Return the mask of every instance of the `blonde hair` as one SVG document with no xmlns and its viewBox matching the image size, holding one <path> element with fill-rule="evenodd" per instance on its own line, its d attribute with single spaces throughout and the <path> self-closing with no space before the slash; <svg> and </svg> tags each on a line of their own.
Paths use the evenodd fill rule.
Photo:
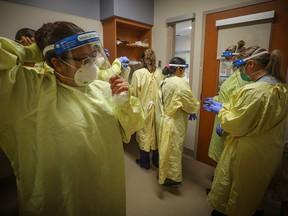
<svg viewBox="0 0 288 216">
<path fill-rule="evenodd" d="M 279 82 L 286 83 L 286 81 L 282 72 L 281 71 L 282 61 L 281 54 L 279 50 L 273 50 L 273 51 L 261 54 L 261 55 L 250 58 L 260 65 L 262 65 L 263 69 L 267 71 L 267 73 L 277 79 Z M 253 47 L 249 47 L 242 52 L 240 54 L 238 57 L 239 59 L 243 59 L 256 54 L 267 50 L 258 46 L 251 46 Z"/>
<path fill-rule="evenodd" d="M 147 69 L 150 73 L 152 73 L 156 71 L 156 57 L 155 52 L 151 49 L 146 49 L 142 55 L 143 67 Z"/>
<path fill-rule="evenodd" d="M 225 51 L 228 51 L 236 53 L 239 52 L 243 51 L 245 48 L 245 43 L 246 45 L 245 41 L 241 40 L 239 40 L 237 44 L 238 45 L 232 45 L 228 47 Z"/>
<path fill-rule="evenodd" d="M 237 44 L 238 45 L 232 45 L 228 47 L 225 51 L 234 53 L 238 53 L 244 50 L 245 48 L 245 43 L 246 45 L 245 41 L 241 40 L 239 40 Z M 225 59 L 229 61 L 229 60 L 233 60 L 235 58 L 233 57 L 225 57 Z"/>
</svg>

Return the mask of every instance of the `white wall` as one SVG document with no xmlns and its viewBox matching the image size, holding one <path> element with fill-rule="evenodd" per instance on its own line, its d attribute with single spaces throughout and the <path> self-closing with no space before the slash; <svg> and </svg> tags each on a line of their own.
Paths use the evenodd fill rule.
<svg viewBox="0 0 288 216">
<path fill-rule="evenodd" d="M 162 67 L 168 64 L 170 59 L 167 59 L 168 47 L 168 40 L 167 36 L 168 34 L 167 27 L 165 22 L 167 18 L 174 17 L 194 12 L 196 14 L 195 23 L 195 39 L 193 62 L 193 68 L 190 69 L 193 74 L 193 80 L 191 84 L 193 92 L 194 92 L 198 99 L 200 99 L 202 78 L 202 70 L 203 60 L 202 58 L 204 45 L 203 44 L 204 36 L 205 18 L 203 13 L 209 11 L 217 9 L 230 7 L 235 5 L 236 6 L 258 2 L 261 1 L 241 0 L 200 0 L 154 0 L 154 24 L 152 34 L 152 47 L 157 55 L 157 60 L 162 60 Z M 199 120 L 200 116 L 198 116 L 198 123 L 189 121 L 189 122 L 185 147 L 194 151 L 198 141 L 198 128 Z"/>
<path fill-rule="evenodd" d="M 28 6 L 13 3 L 2 1 L 0 1 L 0 36 L 6 37 L 12 39 L 13 39 L 17 31 L 22 28 L 28 27 L 36 30 L 42 26 L 42 24 L 49 22 L 62 21 L 67 21 L 72 22 L 82 28 L 86 31 L 91 30 L 96 30 L 101 40 L 103 39 L 103 30 L 101 22 L 98 20 L 90 19 L 68 14 L 61 13 L 49 10 Z"/>
<path fill-rule="evenodd" d="M 96 30 L 101 40 L 103 39 L 103 30 L 101 22 L 99 21 L 61 13 L 39 8 L 0 1 L 0 36 L 9 38 L 14 40 L 15 35 L 18 30 L 22 28 L 27 27 L 37 30 L 42 24 L 47 22 L 62 21 L 68 21 L 74 23 L 85 30 Z M 11 175 L 13 172 L 9 162 L 1 149 L 0 152 L 0 178 L 2 178 Z"/>
</svg>

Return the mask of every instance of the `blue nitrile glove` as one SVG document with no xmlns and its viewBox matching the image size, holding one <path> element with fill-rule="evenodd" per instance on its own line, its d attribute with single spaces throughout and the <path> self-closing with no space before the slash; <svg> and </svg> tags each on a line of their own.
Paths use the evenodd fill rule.
<svg viewBox="0 0 288 216">
<path fill-rule="evenodd" d="M 110 55 L 110 54 L 108 50 L 106 49 L 104 49 L 105 54 L 108 58 Z"/>
<path fill-rule="evenodd" d="M 211 112 L 210 104 L 206 103 L 208 104 L 204 104 L 203 107 L 205 111 Z"/>
<path fill-rule="evenodd" d="M 216 133 L 221 137 L 223 135 L 223 131 L 224 132 L 219 123 L 218 123 L 216 127 Z"/>
<path fill-rule="evenodd" d="M 222 103 L 214 101 L 210 104 L 210 111 L 216 114 L 220 113 L 219 112 L 222 108 Z"/>
<path fill-rule="evenodd" d="M 130 61 L 126 56 L 122 56 L 118 58 L 121 63 L 129 63 Z"/>
<path fill-rule="evenodd" d="M 197 115 L 195 114 L 190 114 L 189 116 L 189 120 L 192 120 L 190 121 L 195 120 L 197 119 Z"/>
<path fill-rule="evenodd" d="M 204 104 L 211 104 L 213 101 L 213 97 L 208 97 L 204 98 Z"/>
</svg>

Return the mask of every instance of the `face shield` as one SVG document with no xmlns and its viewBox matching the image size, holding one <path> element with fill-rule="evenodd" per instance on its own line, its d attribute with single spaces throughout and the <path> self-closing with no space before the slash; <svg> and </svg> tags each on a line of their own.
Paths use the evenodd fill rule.
<svg viewBox="0 0 288 216">
<path fill-rule="evenodd" d="M 234 71 L 232 63 L 234 58 L 236 58 L 234 57 L 240 54 L 238 53 L 233 52 L 225 51 L 221 53 L 220 65 L 221 71 L 220 69 L 220 74 L 225 74 L 222 76 L 230 76 Z"/>
<path fill-rule="evenodd" d="M 246 62 L 251 59 L 258 56 L 269 53 L 268 51 L 264 51 L 256 54 L 253 54 L 250 56 L 246 58 L 242 59 L 238 59 L 234 61 L 233 62 L 233 67 L 238 67 L 238 68 L 243 65 L 245 65 Z"/>
<path fill-rule="evenodd" d="M 248 57 L 243 59 L 239 59 L 233 62 L 233 66 L 235 70 L 240 69 L 240 67 L 245 65 L 247 61 L 258 56 L 260 56 L 264 54 L 267 54 L 268 52 L 269 51 L 265 51 L 255 54 L 254 54 L 257 50 L 252 54 L 252 55 Z M 249 75 L 246 74 L 245 71 L 240 70 L 240 73 L 242 80 L 247 81 L 251 81 L 250 77 L 254 74 L 258 73 L 260 70 L 253 73 Z"/>
<path fill-rule="evenodd" d="M 75 70 L 74 77 L 64 77 L 69 79 L 73 79 L 79 87 L 80 86 L 87 85 L 94 81 L 97 77 L 97 72 L 102 69 L 105 70 L 111 69 L 111 66 L 104 51 L 103 47 L 99 38 L 95 31 L 88 31 L 90 32 L 85 32 L 65 38 L 59 41 L 52 45 L 47 46 L 43 51 L 44 57 L 47 51 L 53 50 L 60 61 L 71 68 Z M 63 77 L 63 74 L 59 75 Z"/>
<path fill-rule="evenodd" d="M 104 69 L 110 66 L 110 64 L 104 51 L 103 47 L 99 38 L 96 31 L 88 31 L 90 32 L 85 32 L 65 38 L 59 41 L 52 45 L 47 46 L 43 51 L 44 56 L 47 51 L 54 50 L 58 58 L 60 58 L 63 60 L 71 60 L 76 62 L 81 65 L 84 65 L 88 63 L 95 63 L 99 68 L 104 67 Z"/>
<path fill-rule="evenodd" d="M 189 69 L 188 71 L 189 65 L 187 64 L 168 64 L 168 66 L 178 67 L 179 68 L 183 71 L 182 76 L 182 78 L 188 82 L 189 80 Z"/>
</svg>

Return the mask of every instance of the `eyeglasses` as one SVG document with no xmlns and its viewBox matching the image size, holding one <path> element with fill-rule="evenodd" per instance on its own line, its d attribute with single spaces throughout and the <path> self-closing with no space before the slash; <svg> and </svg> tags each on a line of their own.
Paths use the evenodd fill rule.
<svg viewBox="0 0 288 216">
<path fill-rule="evenodd" d="M 82 57 L 84 58 L 70 57 L 67 56 L 64 58 L 70 60 L 75 61 L 81 63 L 82 66 L 87 64 L 94 63 L 96 59 L 97 53 L 98 52 L 94 52 L 93 51 L 92 56 Z"/>
</svg>

